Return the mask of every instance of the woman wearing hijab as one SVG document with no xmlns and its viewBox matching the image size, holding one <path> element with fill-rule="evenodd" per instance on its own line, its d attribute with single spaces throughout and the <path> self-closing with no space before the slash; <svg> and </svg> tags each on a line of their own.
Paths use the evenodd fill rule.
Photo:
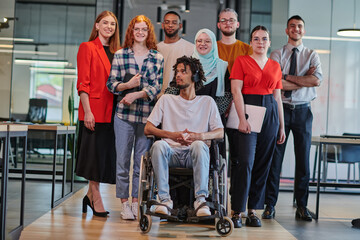
<svg viewBox="0 0 360 240">
<path fill-rule="evenodd" d="M 193 57 L 198 58 L 202 64 L 206 79 L 206 82 L 204 82 L 204 87 L 196 91 L 196 95 L 208 95 L 212 97 L 216 102 L 219 109 L 224 127 L 226 126 L 226 117 L 225 119 L 226 112 L 232 100 L 231 91 L 231 87 L 229 79 L 229 73 L 227 69 L 228 63 L 220 59 L 218 53 L 215 34 L 210 30 L 205 28 L 198 31 L 195 37 L 195 47 Z M 226 157 L 225 140 L 219 146 L 220 153 L 225 159 Z"/>
</svg>

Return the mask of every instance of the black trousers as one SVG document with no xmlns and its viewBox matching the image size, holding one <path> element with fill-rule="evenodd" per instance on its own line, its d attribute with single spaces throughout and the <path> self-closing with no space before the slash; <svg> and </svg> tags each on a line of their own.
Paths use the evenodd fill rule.
<svg viewBox="0 0 360 240">
<path fill-rule="evenodd" d="M 288 137 L 291 129 L 294 139 L 294 146 L 296 166 L 295 169 L 295 184 L 294 188 L 297 206 L 306 207 L 308 202 L 310 170 L 309 167 L 309 159 L 311 143 L 312 127 L 313 116 L 311 110 L 310 103 L 297 106 L 297 104 L 294 109 L 288 105 L 284 103 L 284 115 L 286 139 L 285 143 L 281 145 L 277 145 L 275 151 L 267 182 L 265 203 L 271 206 L 275 206 L 278 198 L 280 177 L 281 169 L 283 160 Z"/>
<path fill-rule="evenodd" d="M 266 112 L 261 132 L 259 133 L 244 134 L 235 129 L 228 129 L 228 135 L 230 155 L 231 165 L 231 187 L 230 189 L 232 210 L 239 212 L 245 211 L 247 201 L 248 203 L 248 209 L 263 209 L 264 205 L 265 189 L 267 177 L 276 143 L 277 135 L 279 127 L 279 120 L 277 103 L 272 95 L 244 95 L 245 104 L 249 104 L 266 107 Z"/>
</svg>

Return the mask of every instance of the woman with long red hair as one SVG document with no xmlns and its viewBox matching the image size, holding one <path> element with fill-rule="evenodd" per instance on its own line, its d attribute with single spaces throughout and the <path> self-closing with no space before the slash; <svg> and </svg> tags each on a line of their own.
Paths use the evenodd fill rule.
<svg viewBox="0 0 360 240">
<path fill-rule="evenodd" d="M 115 177 L 116 157 L 115 146 L 115 138 L 112 117 L 114 106 L 114 96 L 107 91 L 106 84 L 111 68 L 111 64 L 114 54 L 120 47 L 118 22 L 114 14 L 108 11 L 104 11 L 97 16 L 88 42 L 85 42 L 80 45 L 77 57 L 78 78 L 77 85 L 78 94 L 80 95 L 79 114 L 80 128 L 79 128 L 77 161 L 76 166 L 76 174 L 89 180 L 89 186 L 87 194 L 83 199 L 83 212 L 86 213 L 88 205 L 92 210 L 94 215 L 102 217 L 106 217 L 109 213 L 104 208 L 99 188 L 99 182 L 113 184 L 116 182 Z"/>
<path fill-rule="evenodd" d="M 131 220 L 137 218 L 138 212 L 138 186 L 141 156 L 149 149 L 151 142 L 144 134 L 144 129 L 147 119 L 155 104 L 154 100 L 161 90 L 163 77 L 163 56 L 157 51 L 156 44 L 156 37 L 154 32 L 154 28 L 150 20 L 145 15 L 139 15 L 132 19 L 129 24 L 127 29 L 123 48 L 115 53 L 111 71 L 107 84 L 109 91 L 119 95 L 119 101 L 114 118 L 114 124 L 116 144 L 117 163 L 116 172 L 116 196 L 121 199 L 123 208 L 121 214 L 122 218 Z M 132 204 L 129 203 L 129 179 L 131 152 L 134 148 L 133 165 L 132 188 Z"/>
</svg>

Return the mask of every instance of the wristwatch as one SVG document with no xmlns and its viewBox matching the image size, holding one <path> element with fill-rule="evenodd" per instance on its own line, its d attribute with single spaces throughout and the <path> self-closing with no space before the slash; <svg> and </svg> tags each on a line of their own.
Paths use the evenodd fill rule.
<svg viewBox="0 0 360 240">
<path fill-rule="evenodd" d="M 283 79 L 286 80 L 287 74 L 284 74 Z"/>
</svg>

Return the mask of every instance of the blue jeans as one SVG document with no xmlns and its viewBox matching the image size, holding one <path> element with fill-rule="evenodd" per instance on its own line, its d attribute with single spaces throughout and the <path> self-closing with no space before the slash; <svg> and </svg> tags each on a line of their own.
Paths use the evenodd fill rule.
<svg viewBox="0 0 360 240">
<path fill-rule="evenodd" d="M 161 140 L 154 143 L 150 151 L 151 155 L 151 159 L 155 175 L 158 188 L 158 194 L 161 201 L 170 199 L 169 188 L 169 167 L 178 167 L 193 168 L 193 174 L 195 190 L 195 197 L 208 197 L 209 161 L 210 161 L 209 148 L 203 141 L 196 141 L 186 148 L 179 148 L 171 147 L 165 140 Z"/>
<path fill-rule="evenodd" d="M 145 154 L 149 149 L 151 145 L 151 140 L 147 138 L 144 134 L 144 130 L 145 124 L 139 123 L 134 123 L 126 121 L 119 119 L 115 114 L 114 119 L 115 142 L 116 146 L 116 198 L 129 198 L 129 174 L 130 168 L 131 154 L 134 147 L 133 165 L 132 188 L 132 192 L 131 196 L 137 198 L 138 196 L 138 186 L 140 167 L 141 156 Z"/>
</svg>

